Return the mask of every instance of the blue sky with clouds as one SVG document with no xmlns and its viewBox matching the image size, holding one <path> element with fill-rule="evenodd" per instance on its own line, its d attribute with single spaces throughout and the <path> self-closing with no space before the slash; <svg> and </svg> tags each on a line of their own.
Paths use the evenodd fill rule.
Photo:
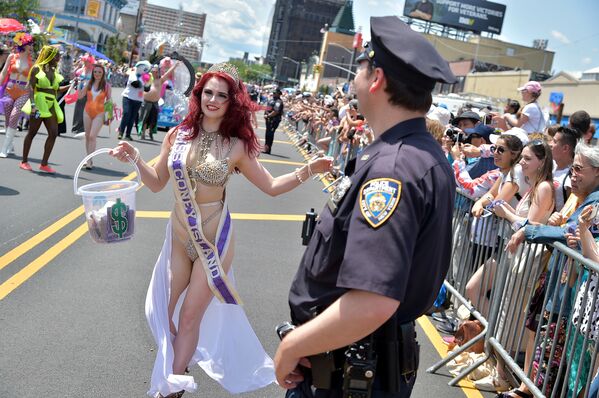
<svg viewBox="0 0 599 398">
<path fill-rule="evenodd" d="M 556 0 L 494 0 L 498 3 L 505 4 L 507 8 L 500 39 L 518 44 L 531 46 L 534 39 L 549 39 L 548 49 L 556 52 L 553 65 L 553 71 L 581 71 L 599 66 L 599 0 L 576 0 L 572 1 Z M 270 17 L 275 0 L 203 0 L 186 3 L 183 7 L 187 11 L 207 13 L 205 36 L 209 44 L 204 53 L 203 60 L 210 62 L 226 60 L 230 57 L 239 57 L 247 50 L 254 57 L 265 53 L 270 29 Z M 365 37 L 369 37 L 369 16 L 398 15 L 403 14 L 404 0 L 354 0 L 354 19 L 357 27 L 362 25 Z M 171 0 L 149 0 L 150 3 L 170 7 L 178 7 L 178 3 Z"/>
</svg>

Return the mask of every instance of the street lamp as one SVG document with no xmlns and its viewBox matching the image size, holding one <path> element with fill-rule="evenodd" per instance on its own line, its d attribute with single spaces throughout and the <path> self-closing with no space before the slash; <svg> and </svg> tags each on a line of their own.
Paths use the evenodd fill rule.
<svg viewBox="0 0 599 398">
<path fill-rule="evenodd" d="M 285 60 L 287 60 L 296 64 L 296 70 L 295 77 L 298 83 L 299 83 L 299 70 L 301 63 L 301 62 L 295 60 L 285 56 L 281 57 Z"/>
<path fill-rule="evenodd" d="M 355 55 L 355 49 L 350 50 L 343 46 L 337 43 L 331 42 L 330 41 L 327 45 L 332 46 L 345 50 L 350 56 L 349 70 L 351 70 L 353 66 L 353 63 Z M 349 73 L 348 72 L 347 81 L 349 82 L 351 78 L 351 74 Z"/>
</svg>

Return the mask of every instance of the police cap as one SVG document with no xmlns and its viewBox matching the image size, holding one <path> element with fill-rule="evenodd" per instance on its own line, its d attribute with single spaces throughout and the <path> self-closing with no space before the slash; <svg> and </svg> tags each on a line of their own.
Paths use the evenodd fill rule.
<svg viewBox="0 0 599 398">
<path fill-rule="evenodd" d="M 356 62 L 367 60 L 384 70 L 386 75 L 392 75 L 408 85 L 430 91 L 434 88 L 436 82 L 442 82 L 452 84 L 458 81 L 451 71 L 446 60 L 442 58 L 429 41 L 424 38 L 421 34 L 414 31 L 396 16 L 370 17 L 371 33 L 371 42 L 365 46 L 365 51 L 356 58 Z"/>
</svg>

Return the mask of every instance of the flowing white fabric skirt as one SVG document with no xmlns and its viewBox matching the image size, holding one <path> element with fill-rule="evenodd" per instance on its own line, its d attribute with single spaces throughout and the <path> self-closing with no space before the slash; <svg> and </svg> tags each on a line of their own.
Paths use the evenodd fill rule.
<svg viewBox="0 0 599 398">
<path fill-rule="evenodd" d="M 212 378 L 221 384 L 225 389 L 234 394 L 258 389 L 273 383 L 275 379 L 273 361 L 265 352 L 250 324 L 242 307 L 238 305 L 224 304 L 213 298 L 207 309 L 201 322 L 199 342 L 190 364 L 196 363 Z M 159 393 L 164 396 L 179 391 L 195 392 L 198 388 L 192 375 L 174 375 L 172 368 L 174 356 L 173 339 L 169 326 L 168 311 L 171 277 L 170 268 L 172 237 L 172 230 L 170 220 L 166 230 L 166 238 L 153 272 L 146 299 L 145 310 L 148 322 L 157 346 L 157 353 L 152 374 L 151 385 L 148 395 L 154 397 Z M 180 308 L 186 294 L 186 290 L 181 294 L 172 320 L 177 326 Z M 234 283 L 232 268 L 229 272 L 229 279 Z"/>
</svg>

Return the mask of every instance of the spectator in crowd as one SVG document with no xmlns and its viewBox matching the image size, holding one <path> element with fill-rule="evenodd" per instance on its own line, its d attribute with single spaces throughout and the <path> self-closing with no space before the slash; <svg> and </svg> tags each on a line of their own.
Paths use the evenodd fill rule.
<svg viewBox="0 0 599 398">
<path fill-rule="evenodd" d="M 586 396 L 580 392 L 585 387 L 587 378 L 591 371 L 591 366 L 592 355 L 597 355 L 588 347 L 583 350 L 583 345 L 587 339 L 586 344 L 593 348 L 598 337 L 599 325 L 599 309 L 595 292 L 598 286 L 598 275 L 591 270 L 581 267 L 582 275 L 578 278 L 581 283 L 577 290 L 572 317 L 573 330 L 567 350 L 567 359 L 572 361 L 573 368 L 568 375 L 568 392 L 570 396 Z M 599 262 L 599 246 L 590 230 L 597 225 L 597 216 L 591 204 L 584 208 L 578 218 L 578 223 L 576 234 L 567 234 L 568 246 L 575 250 L 581 249 L 583 256 L 595 262 Z M 599 385 L 597 370 L 599 363 L 595 363 L 594 373 L 595 377 L 588 396 L 596 398 Z"/>
<path fill-rule="evenodd" d="M 516 100 L 508 100 L 504 108 L 504 114 L 507 114 L 516 121 L 518 118 L 518 113 L 520 109 L 520 103 Z M 504 118 L 497 113 L 491 111 L 492 121 L 492 126 L 500 129 L 504 131 L 509 130 L 509 127 L 506 122 Z"/>
<path fill-rule="evenodd" d="M 517 133 L 506 132 L 498 137 L 491 148 L 495 159 L 500 171 L 500 175 L 494 182 L 492 187 L 476 201 L 472 208 L 472 213 L 477 219 L 484 215 L 487 206 L 496 201 L 502 200 L 516 208 L 519 200 L 525 195 L 529 188 L 519 162 L 523 147 L 523 142 L 527 143 L 527 137 Z M 468 283 L 466 290 L 467 297 L 474 302 L 478 301 L 484 268 L 480 267 Z M 476 244 L 494 248 L 497 234 L 491 231 L 478 231 L 484 224 L 476 230 L 479 236 Z M 487 254 L 480 259 L 484 262 L 490 255 L 491 250 L 486 250 Z M 488 303 L 479 302 L 483 311 L 488 307 Z M 492 271 L 495 266 L 494 261 L 490 265 Z M 480 256 L 473 256 L 474 260 Z M 476 193 L 482 193 L 481 189 Z"/>
<path fill-rule="evenodd" d="M 468 110 L 463 112 L 453 119 L 452 124 L 464 132 L 466 129 L 473 128 L 480 123 L 480 116 L 478 113 Z"/>
<path fill-rule="evenodd" d="M 584 137 L 586 144 L 592 136 L 587 140 L 588 133 L 591 123 L 591 117 L 585 110 L 580 110 L 570 114 L 568 126 L 577 129 L 582 137 Z"/>
<path fill-rule="evenodd" d="M 541 108 L 537 101 L 541 94 L 542 87 L 541 84 L 535 81 L 529 81 L 524 86 L 517 88 L 521 93 L 523 100 L 526 104 L 519 114 L 517 118 L 505 112 L 502 116 L 508 127 L 520 127 L 526 131 L 529 134 L 537 132 L 544 132 L 546 122 Z"/>
<path fill-rule="evenodd" d="M 490 143 L 490 137 L 494 130 L 492 127 L 479 123 L 474 127 L 465 129 L 464 131 L 467 135 L 466 143 L 478 148 L 482 146 Z M 478 178 L 487 172 L 496 168 L 493 157 L 482 157 L 482 156 L 475 159 L 467 168 L 469 173 L 472 178 Z"/>
<path fill-rule="evenodd" d="M 556 211 L 560 211 L 564 205 L 571 192 L 571 166 L 574 159 L 574 150 L 580 137 L 579 132 L 575 129 L 568 127 L 559 126 L 556 131 L 550 143 L 554 164 L 553 176 L 555 185 L 555 197 Z"/>
<path fill-rule="evenodd" d="M 599 148 L 589 146 L 581 142 L 576 145 L 571 179 L 572 193 L 560 213 L 554 213 L 550 218 L 547 225 L 528 225 L 516 231 L 505 249 L 514 254 L 525 238 L 528 242 L 547 244 L 557 241 L 565 244 L 571 236 L 568 232 L 568 225 L 576 224 L 582 211 L 586 206 L 599 202 Z M 539 284 L 531 300 L 542 300 L 545 295 L 548 299 L 544 308 L 530 308 L 526 316 L 528 329 L 534 332 L 537 330 L 539 321 L 546 325 L 550 322 L 546 314 L 555 313 L 561 313 L 564 322 L 568 322 L 568 318 L 571 311 L 571 302 L 574 292 L 571 287 L 567 287 L 568 277 L 565 282 L 560 275 L 556 276 L 551 274 L 560 270 L 552 265 L 559 263 L 558 258 L 554 252 L 549 262 L 548 270 L 539 277 Z M 527 346 L 527 356 L 526 363 L 530 363 L 535 347 Z M 528 390 L 523 382 L 518 389 L 525 394 Z M 552 365 L 551 372 L 558 372 L 559 360 L 556 365 Z M 592 233 L 595 238 L 599 237 L 599 230 L 593 228 Z M 560 346 L 556 348 L 561 352 L 565 348 Z"/>
</svg>

